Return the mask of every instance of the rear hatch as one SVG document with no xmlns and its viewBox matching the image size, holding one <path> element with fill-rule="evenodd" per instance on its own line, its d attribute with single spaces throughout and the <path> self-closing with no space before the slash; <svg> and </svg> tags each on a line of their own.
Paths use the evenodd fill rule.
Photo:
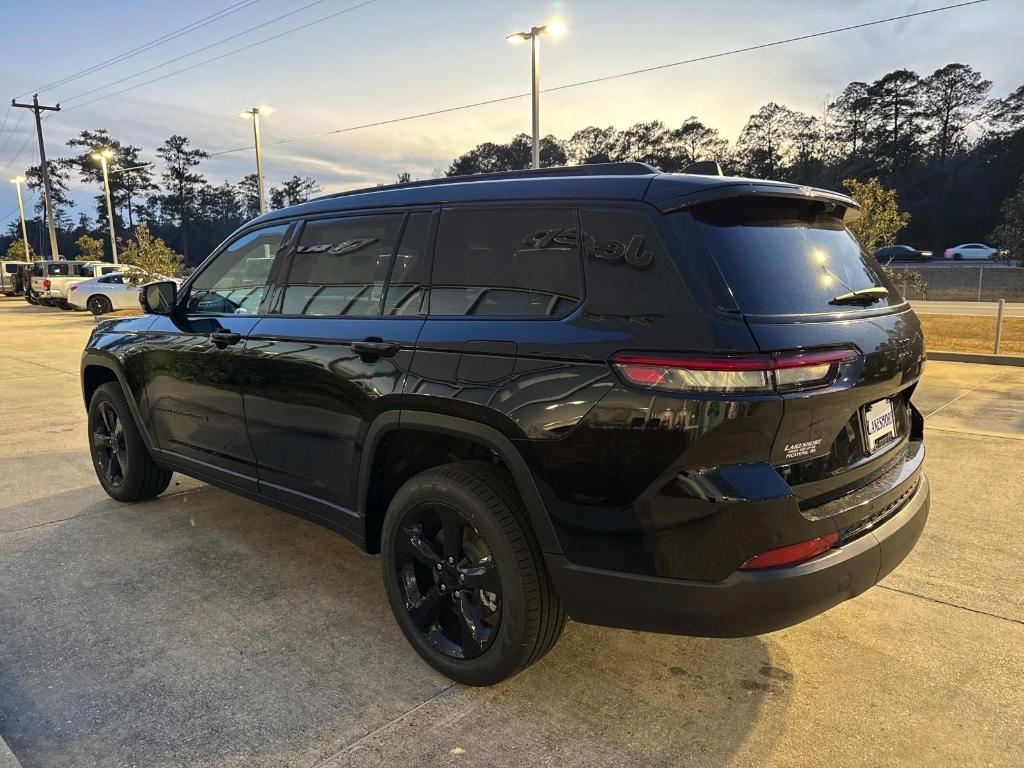
<svg viewBox="0 0 1024 768">
<path fill-rule="evenodd" d="M 838 363 L 827 385 L 783 392 L 783 415 L 772 446 L 771 460 L 798 497 L 802 508 L 809 511 L 874 481 L 920 449 L 921 420 L 912 407 L 911 396 L 922 369 L 924 357 L 923 339 L 917 318 L 873 258 L 865 252 L 844 225 L 850 206 L 808 198 L 756 195 L 720 198 L 695 205 L 668 217 L 691 254 L 716 265 L 729 300 L 723 310 L 741 313 L 762 353 L 851 350 L 849 359 Z"/>
</svg>

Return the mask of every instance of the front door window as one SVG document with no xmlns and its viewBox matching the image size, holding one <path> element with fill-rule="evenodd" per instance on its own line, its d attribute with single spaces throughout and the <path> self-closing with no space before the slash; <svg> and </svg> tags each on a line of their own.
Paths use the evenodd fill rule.
<svg viewBox="0 0 1024 768">
<path fill-rule="evenodd" d="M 244 235 L 222 251 L 191 285 L 186 310 L 191 314 L 227 314 L 240 315 L 255 314 L 259 308 L 268 279 L 270 270 L 288 227 L 284 224 L 253 231 Z"/>
</svg>

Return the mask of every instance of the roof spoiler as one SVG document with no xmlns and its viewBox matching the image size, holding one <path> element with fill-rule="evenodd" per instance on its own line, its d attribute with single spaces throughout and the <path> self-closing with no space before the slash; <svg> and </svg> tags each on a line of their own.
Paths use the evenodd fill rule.
<svg viewBox="0 0 1024 768">
<path fill-rule="evenodd" d="M 655 205 L 664 213 L 690 208 L 697 205 L 730 198 L 747 197 L 779 198 L 815 201 L 834 205 L 843 209 L 843 221 L 848 224 L 861 216 L 860 205 L 851 197 L 835 192 L 804 186 L 785 186 L 777 184 L 761 184 L 757 182 L 735 182 L 713 186 L 684 195 L 656 202 Z"/>
</svg>

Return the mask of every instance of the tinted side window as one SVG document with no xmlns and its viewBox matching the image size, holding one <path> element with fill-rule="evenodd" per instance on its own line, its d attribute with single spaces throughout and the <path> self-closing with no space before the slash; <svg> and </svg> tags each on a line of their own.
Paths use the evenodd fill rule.
<svg viewBox="0 0 1024 768">
<path fill-rule="evenodd" d="M 283 314 L 342 316 L 379 315 L 383 288 L 391 256 L 394 252 L 403 218 L 401 214 L 382 215 L 308 222 L 292 257 L 292 262 L 285 287 L 281 308 Z"/>
<path fill-rule="evenodd" d="M 258 310 L 270 270 L 288 226 L 283 224 L 249 232 L 233 242 L 215 258 L 191 285 L 187 308 L 191 312 L 222 314 L 252 314 Z"/>
<path fill-rule="evenodd" d="M 582 280 L 574 210 L 570 208 L 534 208 L 530 209 L 456 209 L 443 211 L 435 251 L 430 301 L 430 315 L 521 316 L 562 316 L 578 303 L 582 295 Z"/>
<path fill-rule="evenodd" d="M 429 231 L 432 214 L 428 212 L 416 212 L 408 216 L 389 279 L 384 308 L 384 315 L 416 315 L 424 311 L 430 272 L 429 254 L 427 252 Z"/>
</svg>

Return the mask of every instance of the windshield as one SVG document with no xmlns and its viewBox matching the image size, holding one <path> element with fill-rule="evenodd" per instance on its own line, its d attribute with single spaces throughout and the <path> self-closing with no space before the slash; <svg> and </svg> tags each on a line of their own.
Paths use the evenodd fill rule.
<svg viewBox="0 0 1024 768">
<path fill-rule="evenodd" d="M 720 269 L 741 311 L 747 314 L 766 315 L 814 313 L 861 310 L 867 302 L 833 303 L 838 296 L 881 286 L 888 291 L 869 305 L 876 307 L 900 304 L 902 299 L 873 257 L 867 254 L 844 226 L 841 211 L 820 202 L 763 198 L 732 198 L 697 206 L 691 211 L 701 237 Z M 686 214 L 673 214 L 672 220 Z"/>
</svg>

